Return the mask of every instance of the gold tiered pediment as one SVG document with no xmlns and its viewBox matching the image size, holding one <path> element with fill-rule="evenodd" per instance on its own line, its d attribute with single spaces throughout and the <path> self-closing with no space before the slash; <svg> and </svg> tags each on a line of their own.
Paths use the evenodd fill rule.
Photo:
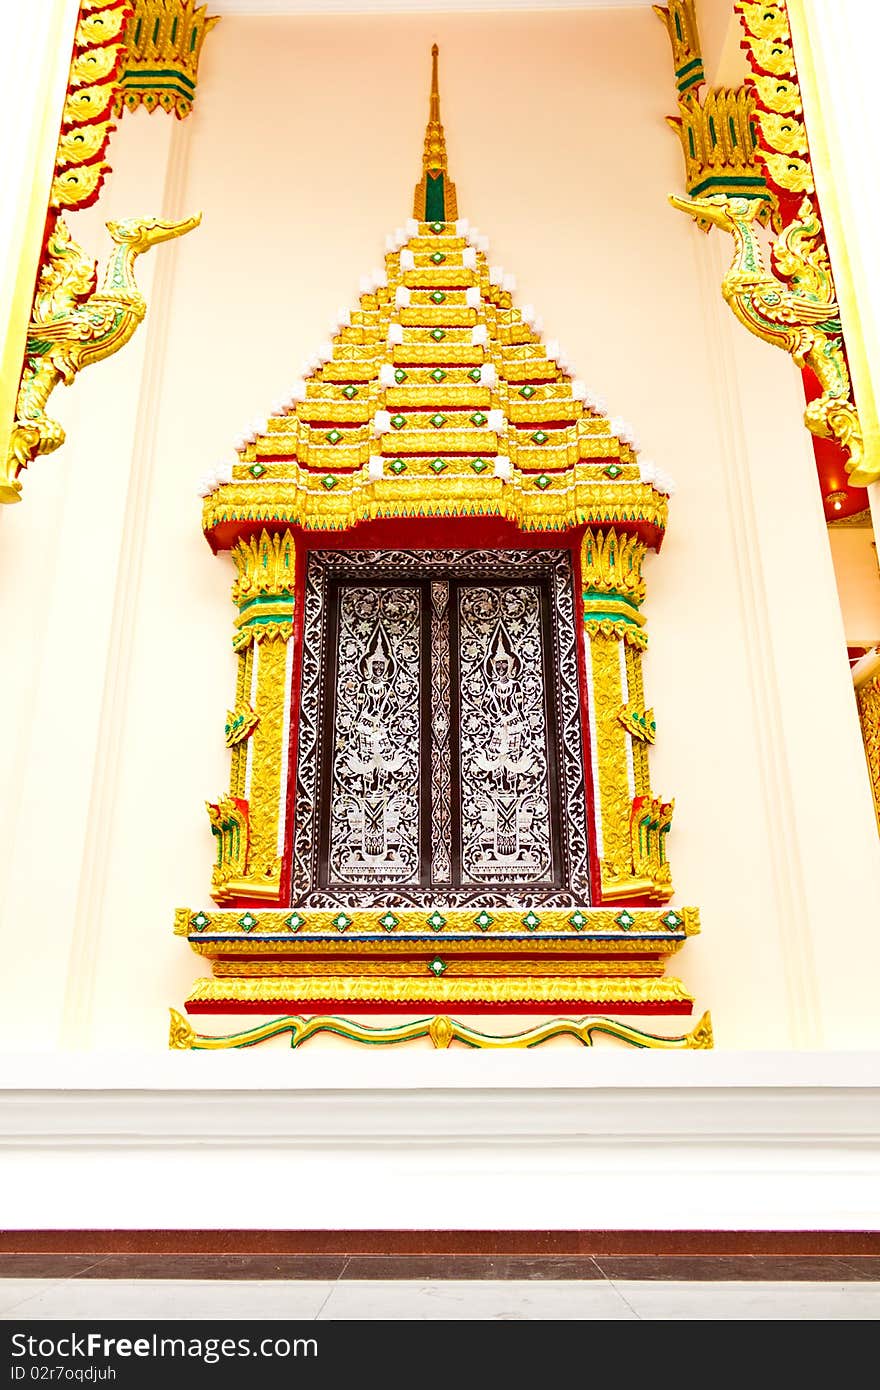
<svg viewBox="0 0 880 1390">
<path fill-rule="evenodd" d="M 382 272 L 375 275 L 282 409 L 277 409 L 255 436 L 241 443 L 236 460 L 205 498 L 204 525 L 207 532 L 241 521 L 273 521 L 315 529 L 341 529 L 378 517 L 474 515 L 505 517 L 523 529 L 557 531 L 586 524 L 630 523 L 656 546 L 666 523 L 667 500 L 652 471 L 641 467 L 627 430 L 572 376 L 556 345 L 546 343 L 532 313 L 514 305 L 509 278 L 488 263 L 484 241 L 464 222 L 410 222 L 391 241 Z"/>
</svg>

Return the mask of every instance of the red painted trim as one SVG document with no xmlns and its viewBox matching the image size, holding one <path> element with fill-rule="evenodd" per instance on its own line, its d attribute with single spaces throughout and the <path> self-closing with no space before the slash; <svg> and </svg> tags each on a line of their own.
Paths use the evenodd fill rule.
<svg viewBox="0 0 880 1390">
<path fill-rule="evenodd" d="M 433 1000 L 409 1000 L 404 1003 L 393 1001 L 361 1001 L 333 999 L 301 1000 L 293 997 L 270 1001 L 193 1001 L 185 1005 L 188 1014 L 231 1015 L 249 1013 L 268 1015 L 289 1013 L 304 1017 L 322 1015 L 338 1015 L 343 1011 L 346 1017 L 373 1014 L 447 1013 L 455 1016 L 493 1013 L 516 1014 L 550 1014 L 599 1010 L 600 1015 L 612 1014 L 691 1015 L 693 1004 L 682 1001 L 672 1001 L 643 1005 L 624 1000 L 599 1002 L 588 997 L 551 1002 L 538 1001 L 452 1003 Z"/>
<path fill-rule="evenodd" d="M 581 529 L 571 542 L 572 565 L 575 587 L 575 617 L 578 673 L 581 713 L 584 779 L 587 809 L 590 867 L 591 900 L 594 905 L 602 905 L 601 870 L 598 852 L 597 820 L 597 793 L 593 777 L 592 750 L 589 710 L 589 698 L 586 668 L 586 636 L 583 623 L 582 606 L 583 579 L 581 565 L 581 540 L 584 533 Z"/>
</svg>

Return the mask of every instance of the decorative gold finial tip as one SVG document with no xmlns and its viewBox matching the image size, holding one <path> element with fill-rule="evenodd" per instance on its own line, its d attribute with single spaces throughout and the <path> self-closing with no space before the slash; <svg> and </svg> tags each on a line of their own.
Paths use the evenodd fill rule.
<svg viewBox="0 0 880 1390">
<path fill-rule="evenodd" d="M 432 45 L 431 54 L 432 52 L 432 57 L 437 57 L 439 53 L 439 48 L 436 43 Z"/>
</svg>

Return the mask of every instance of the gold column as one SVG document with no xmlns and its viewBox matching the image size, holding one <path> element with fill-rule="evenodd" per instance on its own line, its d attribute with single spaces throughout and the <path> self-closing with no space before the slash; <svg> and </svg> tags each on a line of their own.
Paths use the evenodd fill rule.
<svg viewBox="0 0 880 1390">
<path fill-rule="evenodd" d="M 875 815 L 880 829 L 880 660 L 875 653 L 874 659 L 860 677 L 856 677 L 856 698 L 874 802 Z"/>
<path fill-rule="evenodd" d="M 293 628 L 295 573 L 295 546 L 291 532 L 262 534 L 239 542 L 231 551 L 237 571 L 232 597 L 239 610 L 233 642 L 238 658 L 235 707 L 227 713 L 226 740 L 232 751 L 231 794 L 207 808 L 218 843 L 218 856 L 213 875 L 212 895 L 219 904 L 235 897 L 277 898 L 280 889 L 281 859 L 278 842 L 282 808 L 287 789 L 282 784 L 287 733 L 286 705 L 289 646 Z"/>
<path fill-rule="evenodd" d="M 647 548 L 639 538 L 612 530 L 585 531 L 580 552 L 589 685 L 598 820 L 601 833 L 600 865 L 602 894 L 609 899 L 647 897 L 663 901 L 672 896 L 671 876 L 665 853 L 665 840 L 671 823 L 673 803 L 664 803 L 650 793 L 647 746 L 656 737 L 653 710 L 645 709 L 641 660 L 647 641 L 640 607 L 646 592 L 640 568 Z"/>
</svg>

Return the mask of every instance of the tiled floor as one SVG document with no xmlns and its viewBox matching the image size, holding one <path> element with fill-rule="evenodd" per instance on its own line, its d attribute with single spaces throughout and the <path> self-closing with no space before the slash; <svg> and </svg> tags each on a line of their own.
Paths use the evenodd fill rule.
<svg viewBox="0 0 880 1390">
<path fill-rule="evenodd" d="M 130 1318 L 150 1320 L 204 1318 L 332 1320 L 336 1319 L 415 1320 L 699 1320 L 703 1319 L 880 1320 L 880 1282 L 853 1277 L 836 1280 L 685 1280 L 673 1278 L 612 1278 L 598 1272 L 592 1278 L 442 1279 L 323 1278 L 225 1279 L 152 1279 L 100 1278 L 97 1267 L 86 1276 L 48 1279 L 21 1277 L 0 1279 L 0 1320 Z"/>
</svg>

